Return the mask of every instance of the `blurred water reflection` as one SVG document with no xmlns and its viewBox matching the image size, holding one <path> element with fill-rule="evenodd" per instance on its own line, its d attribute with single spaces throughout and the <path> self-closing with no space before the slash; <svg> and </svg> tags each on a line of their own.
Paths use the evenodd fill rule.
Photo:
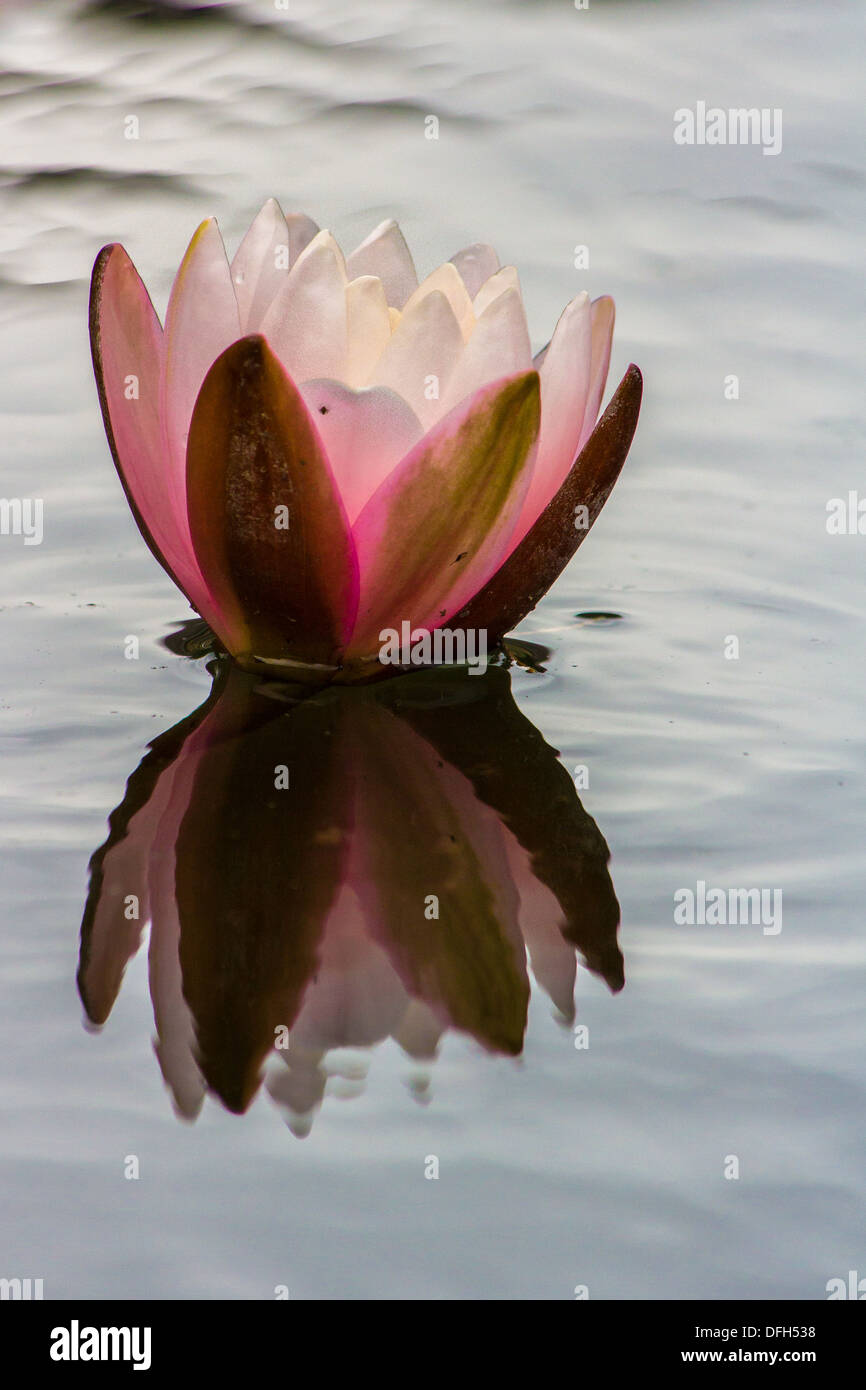
<svg viewBox="0 0 866 1390">
<path fill-rule="evenodd" d="M 225 660 L 212 663 L 213 689 L 203 705 L 152 743 L 110 819 L 110 837 L 94 854 L 82 929 L 79 988 L 90 1021 L 104 1024 L 150 919 L 149 974 L 160 1065 L 179 1114 L 193 1119 L 209 1089 L 232 1111 L 245 1112 L 262 1083 L 264 1063 L 273 1050 L 286 1066 L 268 1077 L 267 1090 L 301 1127 L 325 1093 L 330 1049 L 371 1046 L 390 1036 L 413 1058 L 431 1060 L 446 1029 L 467 1032 L 489 1051 L 516 1055 L 522 1050 L 530 989 L 527 965 L 564 1017 L 573 1018 L 576 951 L 614 992 L 623 986 L 623 961 L 616 939 L 620 912 L 607 866 L 610 851 L 556 754 L 515 705 L 506 669 L 492 665 L 482 677 L 460 666 L 413 673 L 368 690 L 306 689 L 259 681 Z"/>
</svg>

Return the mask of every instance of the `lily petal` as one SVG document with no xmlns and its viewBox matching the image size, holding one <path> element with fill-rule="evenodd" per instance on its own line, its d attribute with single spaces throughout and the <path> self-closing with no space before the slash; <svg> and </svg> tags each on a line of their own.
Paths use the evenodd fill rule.
<svg viewBox="0 0 866 1390">
<path fill-rule="evenodd" d="M 347 269 L 351 279 L 364 275 L 377 275 L 382 281 L 389 306 L 401 309 L 418 285 L 418 280 L 411 254 L 397 223 L 392 219 L 386 219 L 347 257 Z"/>
<path fill-rule="evenodd" d="M 463 348 L 463 337 L 455 314 L 446 296 L 438 291 L 433 291 L 417 302 L 402 315 L 371 377 L 371 384 L 390 388 L 406 401 L 427 430 L 442 416 L 441 398 L 449 382 Z"/>
<path fill-rule="evenodd" d="M 185 510 L 185 463 L 187 438 L 194 404 L 208 369 L 222 351 L 240 336 L 238 308 L 222 238 L 215 219 L 211 218 L 202 223 L 192 238 L 173 285 L 166 314 L 164 342 L 163 418 L 170 463 L 159 474 L 173 506 L 179 514 Z"/>
<path fill-rule="evenodd" d="M 582 448 L 595 427 L 608 374 L 615 320 L 615 305 L 611 296 L 603 296 L 592 302 L 592 346 L 588 393 L 582 429 L 578 449 Z"/>
<path fill-rule="evenodd" d="M 161 381 L 163 366 L 163 332 L 146 290 L 124 248 L 116 244 L 104 247 L 94 263 L 90 304 L 90 332 L 94 369 L 107 437 L 118 474 L 139 528 L 154 556 L 197 607 L 205 589 L 189 535 L 185 497 L 165 484 L 166 463 L 161 414 Z"/>
<path fill-rule="evenodd" d="M 518 543 L 537 519 L 566 477 L 577 454 L 589 391 L 592 344 L 590 301 L 584 292 L 569 304 L 560 318 L 541 367 L 542 416 L 536 466 L 513 542 Z"/>
<path fill-rule="evenodd" d="M 350 387 L 357 388 L 367 385 L 374 370 L 391 337 L 391 322 L 389 309 L 381 281 L 376 276 L 363 276 L 349 282 L 346 289 L 347 327 L 348 338 L 345 380 Z"/>
<path fill-rule="evenodd" d="M 277 200 L 271 197 L 265 203 L 246 233 L 231 263 L 231 275 L 238 306 L 241 333 L 249 333 L 257 329 L 268 306 L 284 283 L 289 269 L 289 233 L 285 218 Z"/>
<path fill-rule="evenodd" d="M 407 314 L 428 295 L 437 291 L 445 295 L 460 326 L 463 342 L 468 341 L 475 326 L 475 316 L 471 299 L 457 269 L 450 261 L 436 269 L 419 285 L 404 306 L 403 313 Z"/>
<path fill-rule="evenodd" d="M 449 414 L 411 450 L 367 503 L 353 528 L 362 579 L 358 617 L 350 648 L 352 655 L 365 656 L 377 648 L 380 628 L 399 626 L 403 619 L 431 629 L 444 623 L 500 564 L 524 495 L 539 423 L 539 385 L 537 373 L 531 372 L 487 385 Z"/>
<path fill-rule="evenodd" d="M 288 273 L 306 247 L 320 231 L 317 224 L 304 214 L 291 214 L 286 217 L 276 199 L 270 198 L 265 203 L 245 235 L 231 264 L 231 273 L 239 310 L 241 332 L 245 334 L 258 330 L 268 307 L 284 284 Z"/>
<path fill-rule="evenodd" d="M 492 381 L 532 369 L 531 348 L 524 307 L 519 291 L 511 288 L 491 301 L 478 320 L 477 325 L 450 378 L 441 409 L 444 415 L 461 400 Z M 545 407 L 542 381 L 542 422 Z"/>
<path fill-rule="evenodd" d="M 373 387 L 355 391 L 337 381 L 313 380 L 300 387 L 300 393 L 316 423 L 317 431 L 324 445 L 349 522 L 353 524 L 363 507 L 379 486 L 424 434 L 420 421 L 402 398 L 386 387 Z"/>
<path fill-rule="evenodd" d="M 237 657 L 301 655 L 310 662 L 332 662 L 350 633 L 357 608 L 358 572 L 353 542 L 326 453 L 304 401 L 263 338 L 254 334 L 233 344 L 211 367 L 195 406 L 187 456 L 187 482 L 193 544 L 202 570 L 226 611 L 241 614 L 245 631 L 220 635 Z"/>
<path fill-rule="evenodd" d="M 473 301 L 473 307 L 476 317 L 480 316 L 489 305 L 499 296 L 509 290 L 515 290 L 522 296 L 518 272 L 514 266 L 505 266 L 498 270 L 483 283 L 475 295 Z"/>
<path fill-rule="evenodd" d="M 293 267 L 306 247 L 313 241 L 320 231 L 318 224 L 306 214 L 300 213 L 291 213 L 286 215 L 285 219 L 289 235 L 289 268 Z"/>
<path fill-rule="evenodd" d="M 627 370 L 614 395 L 562 486 L 520 543 L 513 548 L 497 572 L 456 617 L 450 626 L 486 630 L 492 642 L 514 628 L 540 600 L 571 558 L 599 514 L 621 471 L 636 429 L 642 393 L 642 375 L 633 363 Z"/>
<path fill-rule="evenodd" d="M 330 233 L 323 231 L 318 234 L 303 251 L 262 319 L 261 329 L 286 370 L 297 383 L 316 377 L 343 378 L 346 369 L 347 343 L 346 270 L 340 250 Z"/>
<path fill-rule="evenodd" d="M 469 295 L 473 297 L 477 294 L 481 287 L 499 268 L 499 259 L 493 247 L 483 243 L 474 243 L 462 249 L 450 258 L 460 274 Z"/>
</svg>

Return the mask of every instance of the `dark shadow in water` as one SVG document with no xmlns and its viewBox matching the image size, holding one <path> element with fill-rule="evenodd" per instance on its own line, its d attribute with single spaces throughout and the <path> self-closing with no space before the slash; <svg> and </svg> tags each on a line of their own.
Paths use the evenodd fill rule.
<svg viewBox="0 0 866 1390">
<path fill-rule="evenodd" d="M 455 667 L 411 673 L 372 688 L 310 691 L 274 683 L 264 685 L 226 661 L 214 661 L 211 695 L 200 708 L 152 743 L 109 821 L 110 837 L 93 855 L 81 936 L 79 988 L 90 1022 L 102 1025 L 113 1007 L 126 968 L 150 920 L 149 977 L 157 1031 L 156 1052 L 178 1113 L 192 1119 L 209 1090 L 231 1111 L 244 1112 L 261 1086 L 270 1054 L 284 1062 L 267 1068 L 266 1088 L 290 1117 L 311 1116 L 328 1079 L 327 1053 L 336 1047 L 370 1047 L 391 1035 L 412 1058 L 430 1059 L 449 1027 L 469 1034 L 490 1052 L 518 1055 L 523 1047 L 530 987 L 527 965 L 565 1019 L 573 1019 L 576 954 L 615 991 L 623 985 L 623 960 L 616 940 L 620 912 L 608 870 L 609 850 L 559 759 L 514 703 L 507 669 L 493 666 L 480 676 Z"/>
</svg>

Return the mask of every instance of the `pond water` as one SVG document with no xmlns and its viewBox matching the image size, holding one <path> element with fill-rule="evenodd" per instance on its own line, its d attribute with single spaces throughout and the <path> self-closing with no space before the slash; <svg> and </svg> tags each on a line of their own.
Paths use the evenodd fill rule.
<svg viewBox="0 0 866 1390">
<path fill-rule="evenodd" d="M 293 0 L 288 13 L 264 0 L 208 8 L 50 1 L 2 9 L 0 265 L 2 496 L 44 499 L 43 543 L 1 534 L 2 927 L 0 1276 L 44 1278 L 45 1297 L 272 1298 L 280 1285 L 294 1298 L 572 1298 L 579 1285 L 593 1298 L 824 1298 L 827 1280 L 866 1267 L 864 1227 L 864 538 L 855 527 L 863 443 L 864 22 L 859 2 L 543 3 Z M 515 666 L 436 690 L 294 707 L 232 685 L 212 691 L 208 664 L 162 644 L 191 614 L 138 536 L 110 463 L 90 369 L 86 314 L 89 267 L 104 242 L 123 241 L 163 310 L 172 276 L 194 226 L 215 212 L 230 250 L 271 193 L 355 245 L 384 216 L 397 216 L 423 272 L 477 239 L 519 267 L 536 348 L 579 288 L 615 296 L 618 314 L 610 386 L 634 360 L 645 374 L 645 402 L 631 458 L 592 536 L 517 635 L 551 649 L 542 671 Z M 123 815 L 135 832 L 100 858 L 101 892 L 123 894 L 164 811 L 154 892 L 160 930 L 112 934 L 92 893 L 85 922 L 81 1003 L 76 982 L 89 862 L 133 772 Z M 676 144 L 673 112 L 699 104 L 782 111 L 783 146 Z M 323 943 L 313 929 L 335 860 L 328 828 L 347 815 L 366 828 L 367 933 L 348 899 Z M 289 747 L 305 780 L 295 813 L 256 817 L 248 788 Z M 464 915 L 435 951 L 409 909 L 445 882 Z M 717 890 L 763 890 L 759 920 L 719 925 L 699 905 Z M 854 493 L 854 535 L 828 531 L 828 501 Z M 554 888 L 569 903 L 567 940 L 549 926 Z M 163 879 L 181 818 L 177 903 Z M 293 1008 L 288 1049 L 267 1047 Z M 696 922 L 675 920 L 689 889 Z M 523 921 L 506 885 L 525 886 Z"/>
</svg>

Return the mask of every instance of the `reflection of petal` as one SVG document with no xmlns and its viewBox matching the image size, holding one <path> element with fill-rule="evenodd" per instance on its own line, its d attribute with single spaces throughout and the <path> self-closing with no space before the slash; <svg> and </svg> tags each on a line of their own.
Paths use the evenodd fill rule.
<svg viewBox="0 0 866 1390">
<path fill-rule="evenodd" d="M 345 884 L 332 906 L 322 937 L 316 974 L 305 995 L 303 1005 L 291 1033 L 290 1052 L 297 1047 L 324 1051 L 345 1046 L 369 1046 L 386 1038 L 399 1023 L 408 1007 L 406 992 L 385 951 L 368 933 L 356 894 Z"/>
<path fill-rule="evenodd" d="M 154 837 L 149 864 L 149 879 L 152 913 L 149 959 L 149 978 L 157 1033 L 156 1052 L 164 1078 L 171 1090 L 179 1114 L 192 1119 L 200 1109 L 206 1087 L 199 1064 L 195 1022 L 184 994 L 180 957 L 181 928 L 176 890 L 176 848 L 178 833 L 195 791 L 196 778 L 201 762 L 211 748 L 244 735 L 264 709 L 270 714 L 269 706 L 256 695 L 251 680 L 232 666 L 224 665 L 218 679 L 219 698 L 212 702 L 205 716 L 188 737 L 174 765 L 164 776 L 171 790 Z"/>
<path fill-rule="evenodd" d="M 284 1055 L 285 1068 L 268 1074 L 265 1084 L 270 1097 L 282 1110 L 287 1111 L 290 1125 L 294 1133 L 301 1137 L 309 1132 L 312 1113 L 321 1103 L 328 1077 L 321 1064 L 323 1053 L 297 1047 Z"/>
<path fill-rule="evenodd" d="M 400 715 L 470 780 L 479 799 L 495 810 L 531 859 L 532 871 L 556 896 L 565 918 L 564 936 L 581 950 L 590 969 L 602 976 L 614 991 L 623 985 L 623 964 L 616 938 L 619 909 L 607 866 L 609 850 L 595 823 L 582 807 L 568 773 L 536 728 L 520 713 L 512 698 L 507 672 L 493 667 L 477 684 L 485 686 L 477 717 L 469 717 L 462 703 L 424 705 L 422 684 L 410 685 L 412 677 L 393 683 Z M 460 672 L 451 677 L 459 690 Z"/>
<path fill-rule="evenodd" d="M 519 924 L 528 952 L 533 975 L 562 1015 L 570 1021 L 574 1014 L 574 992 L 576 976 L 576 959 L 574 949 L 563 936 L 564 921 L 562 911 L 553 892 L 532 873 L 531 857 L 510 832 L 505 832 L 512 874 L 520 894 Z"/>
<path fill-rule="evenodd" d="M 352 757 L 357 779 L 357 841 L 352 878 L 365 910 L 369 933 L 383 945 L 410 994 L 424 1001 L 441 1021 L 468 1032 L 492 1049 L 515 1053 L 522 1047 L 529 993 L 523 944 L 516 924 L 517 900 L 502 850 L 501 831 L 483 819 L 467 780 L 442 764 L 430 744 L 385 711 L 370 704 L 360 719 L 354 708 Z"/>
<path fill-rule="evenodd" d="M 177 1111 L 186 1118 L 194 1118 L 201 1108 L 205 1087 L 196 1059 L 194 1022 L 183 996 L 179 954 L 180 929 L 174 892 L 174 837 L 186 800 L 177 784 L 188 779 L 195 759 L 181 759 L 182 766 L 171 768 L 164 778 L 171 788 L 172 798 L 161 818 L 156 834 L 149 866 L 149 881 L 153 906 L 148 958 L 150 990 L 157 1034 L 154 1047 L 164 1079 L 172 1094 Z M 198 729 L 190 741 L 196 740 L 202 732 Z"/>
<path fill-rule="evenodd" d="M 232 1111 L 246 1110 L 259 1085 L 263 1060 L 275 1043 L 278 1028 L 291 1031 L 309 983 L 317 969 L 323 927 L 343 874 L 347 810 L 331 753 L 336 714 L 333 702 L 304 701 L 286 717 L 283 705 L 260 696 L 250 701 L 251 718 L 243 734 L 214 744 L 200 760 L 192 796 L 178 834 L 176 888 L 181 928 L 180 952 L 185 996 L 196 1020 L 200 1065 L 208 1083 Z"/>
<path fill-rule="evenodd" d="M 412 1000 L 400 1025 L 394 1034 L 394 1038 L 408 1055 L 419 1061 L 427 1061 L 435 1056 L 444 1028 L 428 1005 L 416 1000 Z"/>
<path fill-rule="evenodd" d="M 553 750 L 516 708 L 504 667 L 473 676 L 456 667 L 412 673 L 364 690 L 262 685 L 235 664 L 221 660 L 210 698 L 193 715 L 154 742 L 111 818 L 109 838 L 91 862 L 91 887 L 82 928 L 80 990 L 90 1017 L 101 1022 L 108 1014 L 149 910 L 151 914 L 150 979 L 160 1065 L 179 1114 L 194 1119 L 208 1088 L 231 1110 L 244 1112 L 260 1086 L 267 1057 L 275 1049 L 280 1064 L 268 1069 L 267 1088 L 297 1134 L 307 1132 L 325 1091 L 331 1048 L 370 1046 L 391 1035 L 413 1059 L 430 1060 L 448 1027 L 468 1033 L 490 1051 L 518 1054 L 523 1046 L 529 991 L 527 945 L 534 976 L 566 1018 L 572 1018 L 576 945 L 614 990 L 622 985 L 622 960 L 616 941 L 618 907 L 607 869 L 608 849 Z M 132 892 L 140 899 L 140 919 L 127 923 L 122 906 Z"/>
<path fill-rule="evenodd" d="M 186 719 L 154 740 L 140 765 L 128 780 L 123 800 L 109 818 L 109 837 L 91 858 L 89 868 L 90 884 L 82 921 L 78 986 L 85 1009 L 91 1021 L 101 1024 L 106 1020 L 116 999 L 126 965 L 139 948 L 143 927 L 151 916 L 148 864 L 155 833 L 170 799 L 172 767 L 184 743 L 219 697 L 216 684 L 206 702 Z M 132 894 L 138 901 L 138 918 L 129 921 L 125 914 L 125 902 Z"/>
</svg>

